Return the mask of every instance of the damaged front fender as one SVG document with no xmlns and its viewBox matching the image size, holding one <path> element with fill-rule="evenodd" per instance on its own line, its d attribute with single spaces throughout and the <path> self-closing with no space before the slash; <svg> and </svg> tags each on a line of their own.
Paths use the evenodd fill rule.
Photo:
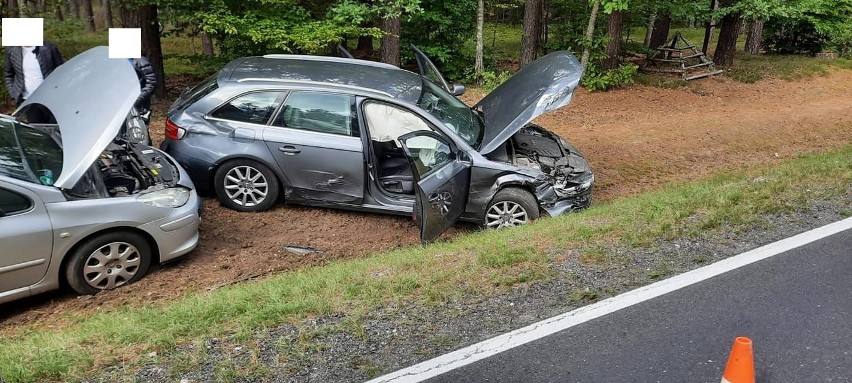
<svg viewBox="0 0 852 383">
<path fill-rule="evenodd" d="M 539 202 L 540 207 L 552 217 L 560 215 L 567 212 L 579 210 L 588 207 L 591 202 L 591 197 L 592 187 L 591 185 L 583 189 L 573 188 L 569 191 L 563 190 L 559 190 L 552 184 L 547 184 L 536 191 L 536 197 Z"/>
</svg>

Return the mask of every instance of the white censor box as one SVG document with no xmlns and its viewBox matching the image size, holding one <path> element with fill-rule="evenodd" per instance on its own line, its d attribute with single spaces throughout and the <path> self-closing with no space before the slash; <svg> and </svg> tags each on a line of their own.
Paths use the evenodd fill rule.
<svg viewBox="0 0 852 383">
<path fill-rule="evenodd" d="M 125 59 L 132 58 L 137 58 L 141 57 L 141 28 L 109 28 L 109 58 L 121 58 Z"/>
<path fill-rule="evenodd" d="M 2 46 L 43 46 L 43 18 L 2 18 Z"/>
</svg>

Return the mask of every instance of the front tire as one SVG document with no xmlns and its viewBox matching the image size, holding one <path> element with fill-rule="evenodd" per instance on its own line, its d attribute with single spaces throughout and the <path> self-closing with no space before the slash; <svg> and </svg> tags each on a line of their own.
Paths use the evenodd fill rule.
<svg viewBox="0 0 852 383">
<path fill-rule="evenodd" d="M 251 160 L 240 159 L 227 162 L 218 168 L 214 178 L 216 194 L 222 204 L 231 209 L 243 212 L 259 212 L 269 209 L 277 200 L 279 192 L 279 185 L 275 174 L 266 166 L 258 162 Z"/>
<path fill-rule="evenodd" d="M 125 231 L 120 231 L 98 235 L 85 241 L 72 253 L 71 257 L 64 270 L 66 280 L 71 288 L 81 295 L 93 295 L 104 290 L 109 290 L 136 282 L 146 274 L 150 265 L 153 254 L 151 247 L 147 240 L 139 234 Z"/>
<path fill-rule="evenodd" d="M 483 221 L 483 226 L 488 229 L 495 228 L 509 227 L 522 225 L 539 218 L 539 210 L 537 202 L 534 196 L 526 190 L 518 188 L 504 188 L 495 194 L 488 206 Z"/>
</svg>

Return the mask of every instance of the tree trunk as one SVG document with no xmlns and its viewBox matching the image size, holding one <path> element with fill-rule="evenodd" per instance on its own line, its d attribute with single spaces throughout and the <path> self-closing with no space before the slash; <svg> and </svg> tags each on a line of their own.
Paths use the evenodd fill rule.
<svg viewBox="0 0 852 383">
<path fill-rule="evenodd" d="M 20 12 L 18 0 L 9 0 L 8 4 L 8 8 L 7 15 L 10 17 L 15 18 L 20 17 Z"/>
<path fill-rule="evenodd" d="M 543 55 L 547 55 L 549 53 L 548 51 L 549 25 L 548 21 L 550 18 L 550 12 L 549 3 L 545 0 L 543 0 L 541 4 L 542 8 L 540 15 L 541 17 L 541 35 L 539 40 L 539 44 L 543 51 Z"/>
<path fill-rule="evenodd" d="M 655 29 L 655 23 L 657 16 L 657 12 L 655 11 L 649 15 L 648 19 L 648 23 L 647 23 L 645 36 L 643 41 L 644 45 L 650 47 L 651 45 L 651 40 L 653 33 Z"/>
<path fill-rule="evenodd" d="M 729 67 L 733 65 L 736 50 L 736 46 L 740 24 L 740 13 L 729 13 L 720 20 L 720 32 L 715 52 L 713 58 L 714 63 L 718 66 Z M 735 4 L 737 0 L 722 0 L 719 7 L 727 7 Z"/>
<path fill-rule="evenodd" d="M 58 3 L 54 5 L 54 12 L 55 16 L 58 21 L 64 21 L 64 16 L 61 4 L 61 2 L 58 2 Z"/>
<path fill-rule="evenodd" d="M 211 38 L 207 33 L 202 31 L 200 34 L 201 35 L 202 51 L 204 56 L 209 57 L 214 56 L 214 47 L 213 42 Z"/>
<path fill-rule="evenodd" d="M 762 40 L 763 32 L 763 27 L 766 20 L 754 20 L 751 24 L 748 36 L 747 36 L 745 48 L 746 52 L 753 54 L 759 54 L 761 49 Z"/>
<path fill-rule="evenodd" d="M 484 22 L 484 0 L 478 0 L 477 17 L 476 45 L 475 62 L 474 68 L 476 81 L 478 85 L 482 85 L 483 80 L 482 77 L 482 73 L 484 70 L 483 56 L 484 44 L 483 30 Z"/>
<path fill-rule="evenodd" d="M 83 19 L 86 29 L 86 31 L 91 32 L 95 32 L 95 22 L 93 14 L 92 0 L 81 0 L 82 12 Z"/>
<path fill-rule="evenodd" d="M 660 17 L 655 20 L 653 31 L 650 40 L 647 46 L 651 49 L 656 49 L 661 46 L 666 44 L 668 41 L 668 36 L 670 31 L 671 21 L 671 17 L 668 13 Z"/>
<path fill-rule="evenodd" d="M 606 49 L 606 57 L 601 64 L 604 69 L 614 69 L 619 66 L 620 58 L 620 53 L 622 38 L 622 30 L 624 13 L 621 11 L 613 11 L 608 18 L 607 34 L 608 38 Z"/>
<path fill-rule="evenodd" d="M 705 23 L 705 34 L 702 46 L 702 52 L 706 54 L 709 49 L 709 45 L 712 39 L 714 32 L 714 21 L 711 16 Z M 718 4 L 717 0 L 710 0 L 710 10 L 714 11 L 718 8 Z"/>
<path fill-rule="evenodd" d="M 380 55 L 381 62 L 388 63 L 396 66 L 400 65 L 400 33 L 401 31 L 400 18 L 398 17 L 382 19 L 382 23 L 381 28 L 384 33 L 381 40 Z"/>
<path fill-rule="evenodd" d="M 71 10 L 71 4 L 70 4 L 72 0 L 61 0 L 62 5 L 64 8 L 64 15 L 69 17 L 72 15 Z"/>
<path fill-rule="evenodd" d="M 32 17 L 31 9 L 27 3 L 27 0 L 19 0 L 18 5 L 18 10 L 21 17 Z"/>
<path fill-rule="evenodd" d="M 71 13 L 75 19 L 80 19 L 80 1 L 83 1 L 81 0 L 68 0 L 71 5 Z"/>
<path fill-rule="evenodd" d="M 593 4 L 590 16 L 585 35 L 585 41 L 586 45 L 584 48 L 581 58 L 581 64 L 583 67 L 587 67 L 589 61 L 590 51 L 590 45 L 592 40 L 594 36 L 594 32 L 598 11 L 602 0 L 595 0 Z"/>
<path fill-rule="evenodd" d="M 113 23 L 113 16 L 112 9 L 111 0 L 103 0 L 102 5 L 103 11 L 104 9 L 105 28 L 113 28 L 114 24 Z"/>
<path fill-rule="evenodd" d="M 540 43 L 541 25 L 541 6 L 542 0 L 525 0 L 525 6 L 523 24 L 523 32 L 521 46 L 521 52 L 520 63 L 521 67 L 531 63 L 535 60 Z"/>
<path fill-rule="evenodd" d="M 362 52 L 368 56 L 372 55 L 374 50 L 373 45 L 373 36 L 359 36 L 357 45 L 356 50 Z"/>
<path fill-rule="evenodd" d="M 133 25 L 137 25 L 138 24 L 135 19 L 136 17 L 132 7 L 124 2 L 124 0 L 115 0 L 115 4 L 118 10 L 118 16 L 119 26 L 122 28 L 129 28 Z"/>
<path fill-rule="evenodd" d="M 128 28 L 141 28 L 142 49 L 143 53 L 147 58 L 153 67 L 157 77 L 157 85 L 155 91 L 155 95 L 161 99 L 165 97 L 165 77 L 163 67 L 163 60 L 159 29 L 159 25 L 157 9 L 157 5 L 148 5 L 140 7 L 125 7 L 123 3 L 120 9 L 120 18 L 122 21 L 122 26 Z"/>
</svg>

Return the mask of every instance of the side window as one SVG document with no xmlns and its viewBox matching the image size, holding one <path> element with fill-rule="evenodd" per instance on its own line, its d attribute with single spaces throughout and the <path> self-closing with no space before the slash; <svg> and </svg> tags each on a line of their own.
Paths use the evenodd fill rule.
<svg viewBox="0 0 852 383">
<path fill-rule="evenodd" d="M 352 128 L 352 102 L 351 97 L 345 95 L 303 92 L 292 92 L 272 124 L 276 126 L 332 134 L 351 136 L 356 135 Z"/>
<path fill-rule="evenodd" d="M 454 155 L 449 144 L 444 139 L 431 135 L 416 135 L 416 136 L 406 138 L 403 143 L 406 148 L 411 160 L 413 161 L 419 175 L 418 179 L 421 179 L 450 162 L 454 159 Z"/>
<path fill-rule="evenodd" d="M 22 212 L 28 210 L 32 207 L 32 202 L 24 196 L 4 189 L 0 189 L 0 218 L 4 215 L 9 215 Z"/>
<path fill-rule="evenodd" d="M 364 104 L 363 110 L 366 123 L 370 134 L 371 140 L 379 142 L 398 142 L 399 137 L 405 134 L 417 131 L 431 131 L 431 129 L 425 121 L 415 114 L 402 108 L 379 102 L 369 102 Z"/>
<path fill-rule="evenodd" d="M 209 115 L 212 117 L 234 121 L 261 124 L 266 124 L 273 113 L 277 105 L 276 101 L 282 92 L 254 92 L 239 96 L 216 110 Z"/>
<path fill-rule="evenodd" d="M 198 101 L 218 88 L 217 79 L 218 73 L 212 75 L 191 89 L 187 90 L 178 100 L 175 108 L 178 110 L 182 110 Z"/>
</svg>

